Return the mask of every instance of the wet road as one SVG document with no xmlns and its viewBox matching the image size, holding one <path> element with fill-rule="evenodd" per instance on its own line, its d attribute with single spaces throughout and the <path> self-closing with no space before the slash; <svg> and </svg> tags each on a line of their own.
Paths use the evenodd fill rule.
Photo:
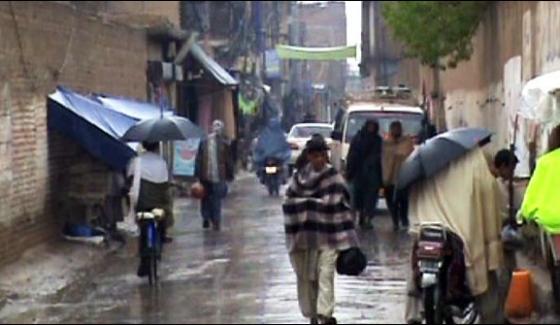
<svg viewBox="0 0 560 325">
<path fill-rule="evenodd" d="M 129 245 L 108 258 L 106 263 L 86 281 L 72 286 L 57 296 L 46 299 L 16 299 L 0 311 L 0 322 L 87 323 L 305 323 L 298 309 L 295 279 L 284 244 L 283 219 L 281 212 L 281 199 L 270 198 L 252 176 L 239 179 L 226 203 L 224 226 L 221 233 L 202 230 L 197 205 L 188 200 L 182 200 L 175 204 L 181 214 L 173 232 L 175 240 L 166 250 L 161 268 L 162 277 L 158 289 L 149 288 L 146 280 L 137 278 L 135 274 L 137 263 L 135 245 Z M 405 297 L 405 276 L 410 243 L 405 233 L 394 234 L 388 216 L 381 216 L 375 222 L 376 230 L 361 233 L 362 243 L 369 259 L 367 271 L 360 277 L 337 277 L 335 287 L 337 303 L 335 314 L 340 323 L 402 323 Z"/>
</svg>

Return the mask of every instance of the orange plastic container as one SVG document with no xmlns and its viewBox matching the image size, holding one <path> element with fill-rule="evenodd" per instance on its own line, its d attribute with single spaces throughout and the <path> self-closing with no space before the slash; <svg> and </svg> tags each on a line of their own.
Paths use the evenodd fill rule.
<svg viewBox="0 0 560 325">
<path fill-rule="evenodd" d="M 518 270 L 513 273 L 512 278 L 505 306 L 505 314 L 508 319 L 521 319 L 530 318 L 534 312 L 535 304 L 533 282 L 531 272 L 527 270 Z"/>
</svg>

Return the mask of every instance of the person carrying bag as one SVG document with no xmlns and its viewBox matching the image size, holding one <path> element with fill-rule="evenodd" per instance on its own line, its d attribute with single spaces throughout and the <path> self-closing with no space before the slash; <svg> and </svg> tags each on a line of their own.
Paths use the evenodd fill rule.
<svg viewBox="0 0 560 325">
<path fill-rule="evenodd" d="M 304 167 L 298 170 L 292 179 L 283 208 L 285 219 L 286 240 L 292 266 L 297 276 L 298 300 L 303 316 L 310 319 L 312 324 L 336 324 L 336 320 L 333 316 L 335 303 L 334 296 L 334 277 L 337 264 L 341 265 L 340 271 L 347 273 L 362 273 L 351 268 L 358 244 L 354 218 L 350 204 L 350 196 L 344 180 L 337 170 L 328 164 L 328 147 L 323 137 L 314 136 L 307 144 L 305 149 L 306 159 Z"/>
</svg>

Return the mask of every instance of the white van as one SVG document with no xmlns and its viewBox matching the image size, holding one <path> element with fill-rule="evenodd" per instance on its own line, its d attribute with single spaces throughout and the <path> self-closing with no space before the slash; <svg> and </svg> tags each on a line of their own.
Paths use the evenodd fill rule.
<svg viewBox="0 0 560 325">
<path fill-rule="evenodd" d="M 411 106 L 404 104 L 380 102 L 357 102 L 350 105 L 345 113 L 339 117 L 335 124 L 335 129 L 332 135 L 333 141 L 331 159 L 334 166 L 341 171 L 345 172 L 346 160 L 353 137 L 359 132 L 367 120 L 371 119 L 375 119 L 379 121 L 381 136 L 386 138 L 391 123 L 398 120 L 402 123 L 404 134 L 414 137 L 418 144 L 423 138 L 425 121 L 425 112 L 418 106 Z"/>
</svg>

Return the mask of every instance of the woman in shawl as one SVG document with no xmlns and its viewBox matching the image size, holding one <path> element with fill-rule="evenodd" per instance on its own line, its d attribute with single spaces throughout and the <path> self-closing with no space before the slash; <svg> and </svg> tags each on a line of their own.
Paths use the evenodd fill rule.
<svg viewBox="0 0 560 325">
<path fill-rule="evenodd" d="M 382 175 L 382 139 L 379 133 L 379 124 L 377 120 L 368 120 L 358 134 L 353 138 L 347 160 L 347 168 L 346 175 L 353 188 L 354 209 L 358 212 L 361 225 L 367 228 L 372 228 L 372 222 L 377 206 L 379 189 L 383 186 Z"/>
</svg>

